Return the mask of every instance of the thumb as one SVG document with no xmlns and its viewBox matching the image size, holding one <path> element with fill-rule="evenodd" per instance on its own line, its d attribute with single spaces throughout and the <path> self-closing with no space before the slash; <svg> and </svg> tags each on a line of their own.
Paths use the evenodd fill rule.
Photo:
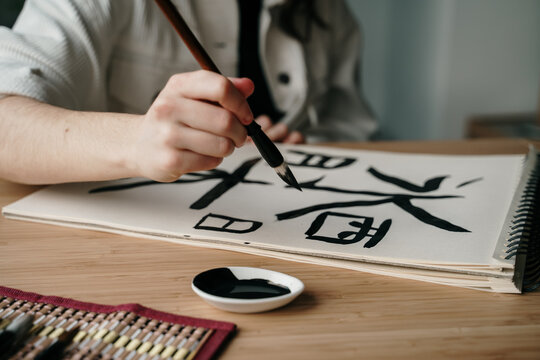
<svg viewBox="0 0 540 360">
<path fill-rule="evenodd" d="M 255 87 L 254 88 L 254 84 L 250 79 L 246 78 L 229 78 L 229 79 L 233 84 L 242 94 L 245 98 L 249 97 L 253 92 Z"/>
</svg>

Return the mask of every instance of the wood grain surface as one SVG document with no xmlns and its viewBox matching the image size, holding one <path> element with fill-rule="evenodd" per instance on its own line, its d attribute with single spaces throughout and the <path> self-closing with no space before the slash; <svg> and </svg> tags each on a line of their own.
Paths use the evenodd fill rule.
<svg viewBox="0 0 540 360">
<path fill-rule="evenodd" d="M 222 359 L 429 359 L 435 358 L 450 359 L 516 359 L 521 358 L 540 359 L 540 292 L 519 295 L 495 294 L 333 268 L 291 262 L 225 251 L 213 250 L 97 232 L 11 220 L 0 218 L 0 284 L 22 290 L 104 304 L 137 303 L 160 310 L 183 315 L 235 322 L 239 331 L 221 355 Z M 203 270 L 222 266 L 255 266 L 283 272 L 301 279 L 307 287 L 302 295 L 286 307 L 262 314 L 238 314 L 221 311 L 203 302 L 190 288 L 192 277 Z M 390 142 L 338 145 L 348 147 L 381 150 L 433 153 L 485 154 L 526 153 L 528 141 L 524 140 L 482 140 L 478 141 L 415 142 Z M 4 206 L 40 188 L 0 181 L 0 205 Z"/>
</svg>

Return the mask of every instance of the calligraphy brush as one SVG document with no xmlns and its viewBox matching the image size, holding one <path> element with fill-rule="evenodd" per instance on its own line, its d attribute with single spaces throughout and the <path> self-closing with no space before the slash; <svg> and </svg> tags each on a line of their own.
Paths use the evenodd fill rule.
<svg viewBox="0 0 540 360">
<path fill-rule="evenodd" d="M 78 326 L 73 329 L 64 332 L 60 335 L 50 344 L 35 357 L 34 360 L 54 360 L 61 359 L 66 349 L 72 342 L 79 330 Z"/>
<path fill-rule="evenodd" d="M 197 61 L 202 68 L 216 73 L 221 74 L 219 70 L 190 29 L 175 6 L 168 0 L 154 0 L 156 2 L 182 39 Z M 279 177 L 290 186 L 302 191 L 292 172 L 289 168 L 282 155 L 274 144 L 266 135 L 255 121 L 252 121 L 246 128 L 248 132 L 260 153 L 265 160 L 276 172 Z"/>
<path fill-rule="evenodd" d="M 32 326 L 33 316 L 29 314 L 24 314 L 17 318 L 10 323 L 0 334 L 0 359 L 9 358 L 10 353 L 16 350 L 19 346 L 25 339 Z"/>
</svg>

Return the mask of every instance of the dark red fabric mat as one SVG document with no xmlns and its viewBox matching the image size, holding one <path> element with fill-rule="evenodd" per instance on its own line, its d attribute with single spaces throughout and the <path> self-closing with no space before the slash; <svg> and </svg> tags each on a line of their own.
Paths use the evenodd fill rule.
<svg viewBox="0 0 540 360">
<path fill-rule="evenodd" d="M 47 296 L 6 287 L 0 286 L 0 296 L 7 297 L 28 302 L 48 304 L 55 306 L 60 306 L 77 310 L 107 314 L 113 312 L 124 311 L 134 313 L 137 315 L 163 322 L 185 325 L 196 327 L 202 327 L 213 330 L 212 334 L 197 353 L 196 359 L 211 359 L 216 355 L 219 349 L 234 333 L 236 329 L 236 325 L 232 323 L 220 321 L 183 316 L 159 311 L 133 303 L 123 304 L 114 306 L 83 302 L 67 298 L 52 296 Z"/>
</svg>

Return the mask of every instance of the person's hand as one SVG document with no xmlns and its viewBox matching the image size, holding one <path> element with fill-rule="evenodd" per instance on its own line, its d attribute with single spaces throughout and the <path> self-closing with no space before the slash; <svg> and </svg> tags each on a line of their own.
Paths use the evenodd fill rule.
<svg viewBox="0 0 540 360">
<path fill-rule="evenodd" d="M 300 144 L 305 142 L 304 136 L 298 131 L 294 131 L 290 132 L 286 124 L 278 123 L 274 125 L 269 117 L 265 115 L 259 115 L 255 120 L 261 127 L 266 134 L 272 141 L 293 144 Z"/>
<path fill-rule="evenodd" d="M 185 173 L 212 169 L 218 166 L 224 158 L 232 153 L 235 147 L 239 147 L 244 144 L 247 134 L 245 126 L 253 120 L 253 116 L 245 99 L 253 92 L 254 84 L 248 79 L 228 79 L 213 72 L 201 70 L 194 72 L 173 75 L 144 116 L 137 132 L 137 138 L 133 153 L 136 172 L 141 176 L 163 182 L 173 182 Z"/>
</svg>

